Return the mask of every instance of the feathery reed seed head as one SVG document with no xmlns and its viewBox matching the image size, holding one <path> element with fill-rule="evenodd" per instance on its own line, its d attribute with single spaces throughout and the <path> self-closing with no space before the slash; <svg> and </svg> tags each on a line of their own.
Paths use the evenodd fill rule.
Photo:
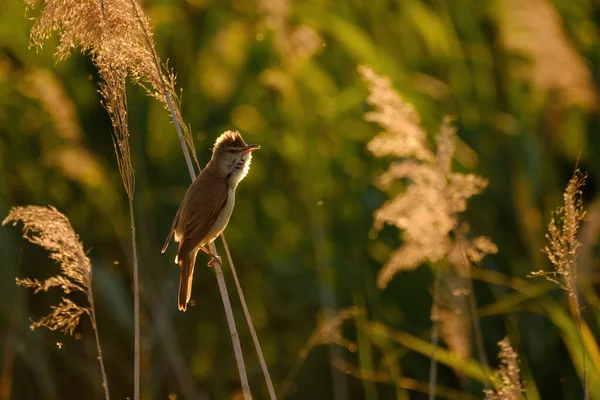
<svg viewBox="0 0 600 400">
<path fill-rule="evenodd" d="M 494 390 L 484 390 L 485 400 L 522 400 L 524 391 L 521 381 L 518 355 L 511 345 L 508 336 L 498 343 L 500 347 L 499 356 L 501 362 L 496 371 L 494 383 Z"/>
<path fill-rule="evenodd" d="M 597 102 L 594 80 L 585 60 L 581 56 L 564 31 L 563 22 L 552 1 L 546 0 L 502 0 L 501 19 L 498 24 L 501 43 L 506 49 L 511 50 L 528 59 L 531 63 L 524 68 L 520 65 L 512 68 L 515 74 L 523 75 L 537 87 L 546 90 L 557 90 L 560 94 L 558 98 L 561 107 L 573 105 L 578 105 L 588 109 L 594 108 Z"/>
<path fill-rule="evenodd" d="M 29 241 L 49 251 L 51 259 L 55 260 L 60 266 L 60 273 L 43 281 L 27 278 L 16 280 L 17 284 L 24 287 L 34 289 L 35 293 L 48 290 L 53 287 L 58 287 L 66 294 L 74 292 L 83 292 L 89 299 L 92 295 L 92 279 L 91 264 L 83 249 L 83 246 L 67 218 L 53 207 L 28 206 L 12 208 L 2 223 L 3 226 L 9 223 L 16 225 L 19 221 L 23 223 L 23 237 Z M 91 312 L 89 307 L 79 305 L 64 296 L 59 304 L 51 307 L 53 311 L 48 315 L 31 324 L 31 329 L 43 326 L 53 330 L 58 330 L 71 336 L 82 314 Z"/>
<path fill-rule="evenodd" d="M 339 311 L 335 314 L 322 319 L 309 339 L 307 344 L 302 351 L 303 354 L 308 354 L 310 350 L 319 345 L 336 344 L 345 347 L 351 351 L 356 351 L 356 344 L 349 340 L 343 337 L 341 330 L 341 325 L 347 320 L 364 314 L 364 310 L 358 307 L 353 306 Z"/>
<path fill-rule="evenodd" d="M 558 208 L 553 212 L 551 220 L 548 225 L 548 230 L 546 234 L 547 244 L 543 250 L 554 267 L 554 271 L 538 271 L 531 273 L 531 276 L 541 276 L 556 283 L 573 297 L 577 296 L 577 286 L 576 261 L 581 244 L 578 238 L 578 233 L 581 222 L 585 216 L 586 212 L 583 207 L 581 186 L 585 185 L 587 176 L 578 169 L 576 169 L 563 194 L 564 205 Z"/>
<path fill-rule="evenodd" d="M 33 46 L 42 47 L 44 41 L 55 31 L 58 35 L 60 43 L 55 54 L 59 61 L 66 59 L 73 48 L 80 47 L 83 52 L 89 53 L 100 74 L 105 86 L 101 86 L 101 91 L 116 131 L 124 120 L 120 111 L 113 111 L 116 104 L 105 87 L 117 88 L 117 96 L 121 96 L 120 86 L 127 76 L 135 83 L 145 88 L 148 94 L 162 102 L 166 109 L 170 109 L 169 98 L 174 108 L 174 113 L 182 128 L 185 141 L 192 150 L 192 154 L 197 164 L 194 144 L 189 127 L 184 123 L 179 106 L 179 97 L 175 89 L 176 77 L 168 67 L 160 63 L 155 51 L 148 19 L 136 0 L 46 0 L 43 4 L 43 8 L 31 31 L 30 41 Z M 29 7 L 34 8 L 37 2 L 33 0 L 24 0 Z M 126 188 L 130 186 L 124 178 Z"/>
<path fill-rule="evenodd" d="M 421 124 L 420 117 L 414 107 L 404 101 L 393 89 L 389 79 L 378 75 L 369 67 L 361 66 L 357 68 L 369 89 L 368 103 L 375 108 L 366 114 L 365 119 L 376 123 L 385 130 L 369 142 L 368 149 L 377 157 L 395 156 L 403 159 L 394 163 L 375 181 L 383 190 L 397 180 L 406 181 L 406 190 L 384 204 L 374 213 L 374 227 L 379 230 L 386 224 L 394 225 L 403 231 L 404 244 L 392 254 L 378 276 L 379 288 L 385 288 L 396 272 L 414 269 L 427 261 L 436 262 L 447 256 L 454 245 L 449 233 L 457 228 L 457 214 L 465 210 L 469 198 L 481 192 L 487 185 L 487 180 L 473 174 L 451 173 L 451 164 L 455 149 L 456 133 L 450 117 L 444 117 L 437 139 L 435 152 Z M 480 238 L 469 247 L 473 261 L 480 261 L 483 255 L 497 252 L 494 244 L 488 239 Z"/>
</svg>

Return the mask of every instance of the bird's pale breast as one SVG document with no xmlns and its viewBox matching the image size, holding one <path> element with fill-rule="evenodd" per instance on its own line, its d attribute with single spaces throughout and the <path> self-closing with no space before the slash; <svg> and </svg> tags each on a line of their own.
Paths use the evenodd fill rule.
<svg viewBox="0 0 600 400">
<path fill-rule="evenodd" d="M 235 199 L 235 189 L 230 188 L 228 194 L 227 202 L 220 213 L 215 222 L 203 240 L 198 244 L 201 246 L 210 243 L 216 239 L 223 231 L 227 225 L 232 213 L 234 207 Z"/>
</svg>

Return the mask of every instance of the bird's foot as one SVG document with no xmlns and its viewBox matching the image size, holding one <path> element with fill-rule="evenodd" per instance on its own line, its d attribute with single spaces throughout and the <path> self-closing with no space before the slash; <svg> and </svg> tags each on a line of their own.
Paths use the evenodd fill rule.
<svg viewBox="0 0 600 400">
<path fill-rule="evenodd" d="M 221 260 L 222 260 L 220 256 L 215 255 L 211 255 L 212 258 L 211 259 L 208 263 L 207 265 L 212 268 L 217 263 L 221 264 Z"/>
</svg>

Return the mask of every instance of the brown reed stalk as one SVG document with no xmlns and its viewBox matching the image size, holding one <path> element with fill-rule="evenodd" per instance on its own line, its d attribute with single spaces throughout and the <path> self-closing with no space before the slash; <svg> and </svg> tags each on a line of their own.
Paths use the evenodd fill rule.
<svg viewBox="0 0 600 400">
<path fill-rule="evenodd" d="M 582 332 L 581 300 L 579 295 L 577 277 L 577 259 L 581 245 L 578 236 L 580 225 L 586 214 L 583 204 L 581 187 L 585 185 L 588 176 L 576 168 L 572 177 L 569 181 L 563 195 L 564 205 L 556 209 L 552 214 L 552 218 L 548 225 L 548 230 L 546 234 L 547 244 L 543 250 L 554 267 L 554 271 L 538 271 L 530 273 L 531 277 L 541 276 L 555 283 L 562 289 L 567 291 L 574 303 L 583 360 L 583 377 L 584 399 L 589 400 L 589 389 L 587 379 L 587 357 Z"/>
<path fill-rule="evenodd" d="M 259 361 L 266 383 L 270 399 L 275 400 L 277 399 L 273 384 L 262 351 L 259 340 L 250 315 L 242 288 L 238 278 L 237 274 L 230 252 L 224 233 L 222 233 L 221 236 L 235 284 L 249 329 L 252 337 Z"/>
<path fill-rule="evenodd" d="M 133 290 L 134 304 L 134 400 L 140 400 L 140 309 L 139 286 L 139 275 L 135 221 L 133 204 L 135 188 L 135 177 L 131 157 L 127 116 L 126 80 L 127 72 L 122 68 L 114 68 L 109 65 L 101 69 L 100 74 L 102 81 L 100 85 L 100 92 L 104 100 L 103 104 L 109 115 L 113 126 L 113 142 L 118 165 L 123 184 L 128 197 L 130 219 L 133 267 L 133 276 L 134 286 Z"/>
<path fill-rule="evenodd" d="M 37 321 L 33 321 L 29 328 L 33 330 L 40 327 L 45 327 L 51 330 L 58 330 L 66 335 L 72 335 L 79 323 L 81 316 L 85 314 L 89 316 L 95 335 L 95 339 L 105 399 L 110 400 L 110 396 L 98 330 L 92 284 L 92 274 L 91 263 L 84 250 L 82 244 L 66 216 L 59 212 L 53 207 L 27 206 L 12 208 L 7 217 L 3 220 L 2 225 L 10 223 L 16 225 L 19 221 L 23 223 L 23 237 L 32 243 L 41 247 L 50 252 L 49 257 L 60 265 L 59 273 L 42 281 L 30 278 L 16 279 L 17 285 L 32 289 L 37 293 L 57 287 L 63 291 L 64 295 L 58 305 L 52 307 L 52 312 Z M 88 302 L 88 306 L 81 306 L 70 299 L 66 296 L 75 292 L 79 292 L 85 295 Z"/>
</svg>

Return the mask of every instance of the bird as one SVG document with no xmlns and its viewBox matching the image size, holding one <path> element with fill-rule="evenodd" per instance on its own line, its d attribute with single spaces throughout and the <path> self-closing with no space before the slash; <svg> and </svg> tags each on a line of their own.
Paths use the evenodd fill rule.
<svg viewBox="0 0 600 400">
<path fill-rule="evenodd" d="M 235 191 L 239 183 L 248 173 L 253 151 L 260 149 L 259 145 L 253 144 L 247 145 L 238 131 L 226 131 L 217 138 L 213 147 L 211 159 L 188 189 L 173 221 L 171 228 L 161 252 L 165 252 L 173 236 L 175 240 L 179 245 L 175 261 L 180 267 L 180 281 L 178 295 L 178 309 L 185 312 L 191 296 L 194 267 L 197 253 L 200 249 L 211 257 L 208 266 L 213 266 L 215 262 L 220 262 L 220 257 L 214 254 L 204 247 L 214 241 L 225 229 L 232 214 L 235 202 Z"/>
</svg>

